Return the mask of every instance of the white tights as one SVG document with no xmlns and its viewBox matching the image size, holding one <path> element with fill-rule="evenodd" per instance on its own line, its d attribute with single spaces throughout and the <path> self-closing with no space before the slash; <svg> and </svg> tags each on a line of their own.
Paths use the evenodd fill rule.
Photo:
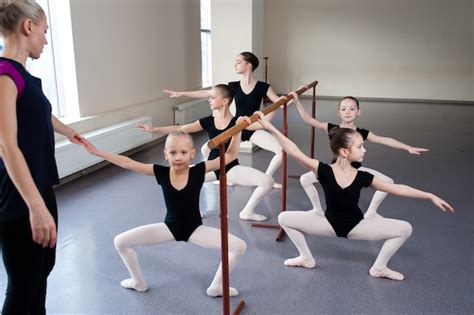
<svg viewBox="0 0 474 315">
<path fill-rule="evenodd" d="M 369 273 L 375 277 L 385 277 L 396 280 L 403 280 L 403 275 L 388 268 L 387 264 L 390 259 L 410 236 L 412 232 L 412 226 L 407 222 L 399 220 L 380 217 L 372 217 L 363 220 L 356 226 L 352 229 L 348 235 L 348 239 L 367 240 L 386 240 L 383 245 Z M 314 268 L 316 263 L 306 242 L 303 233 L 307 233 L 313 235 L 331 237 L 336 237 L 336 233 L 324 215 L 318 213 L 316 209 L 309 211 L 292 211 L 282 212 L 278 218 L 280 224 L 299 251 L 299 256 L 285 261 L 285 265 L 294 266 L 300 266 L 310 268 Z"/>
<path fill-rule="evenodd" d="M 264 197 L 271 189 L 274 183 L 272 177 L 256 169 L 246 166 L 238 165 L 231 168 L 226 174 L 227 180 L 235 184 L 243 186 L 257 186 L 243 209 L 238 216 L 243 220 L 263 221 L 268 219 L 264 216 L 256 213 L 254 211 L 257 205 L 261 202 Z M 206 172 L 205 182 L 214 181 L 217 179 L 214 172 Z"/>
<path fill-rule="evenodd" d="M 255 131 L 248 141 L 255 144 L 265 150 L 273 152 L 275 155 L 270 162 L 265 174 L 272 176 L 281 165 L 282 161 L 282 148 L 277 139 L 270 133 L 262 129 L 260 129 Z"/>
<path fill-rule="evenodd" d="M 318 182 L 318 181 L 314 172 L 311 171 L 300 176 L 300 182 L 302 186 L 310 200 L 312 205 L 312 209 L 323 215 L 321 204 L 318 193 L 313 184 Z M 385 192 L 380 191 L 376 191 L 366 212 L 364 216 L 366 218 L 374 216 L 378 216 L 377 211 L 380 205 L 385 198 L 388 194 Z M 359 170 L 368 172 L 372 174 L 381 180 L 386 182 L 393 183 L 393 179 L 375 170 L 364 167 L 360 167 Z"/>
<path fill-rule="evenodd" d="M 250 138 L 249 141 L 257 145 L 263 149 L 275 153 L 275 155 L 270 162 L 265 173 L 266 174 L 272 177 L 276 170 L 281 166 L 282 160 L 282 147 L 273 135 L 262 129 L 258 129 L 260 130 L 256 130 Z M 208 147 L 206 142 L 201 148 L 201 152 L 205 157 L 209 155 L 210 150 Z M 282 186 L 279 184 L 275 184 L 275 188 L 279 188 Z M 235 184 L 232 181 L 231 184 Z"/>
<path fill-rule="evenodd" d="M 138 291 L 143 292 L 147 290 L 148 286 L 141 272 L 136 252 L 134 247 L 156 245 L 175 240 L 168 227 L 163 223 L 157 223 L 138 227 L 127 231 L 116 236 L 114 240 L 115 247 L 122 259 L 130 274 L 131 278 L 122 281 L 121 285 L 126 288 L 134 289 Z M 221 245 L 220 230 L 212 227 L 200 225 L 193 233 L 188 240 L 188 242 L 207 248 L 220 249 Z M 246 250 L 246 243 L 242 240 L 231 234 L 228 235 L 229 253 L 229 272 L 231 272 L 238 262 Z M 221 263 L 207 291 L 208 296 L 222 296 L 222 263 Z M 238 291 L 234 288 L 230 288 L 230 296 L 238 295 Z"/>
</svg>

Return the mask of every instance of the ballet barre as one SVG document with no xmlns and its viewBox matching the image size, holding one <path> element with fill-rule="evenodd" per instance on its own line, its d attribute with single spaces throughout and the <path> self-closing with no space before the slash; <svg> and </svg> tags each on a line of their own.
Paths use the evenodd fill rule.
<svg viewBox="0 0 474 315">
<path fill-rule="evenodd" d="M 242 122 L 222 133 L 208 142 L 208 146 L 211 150 L 215 148 L 219 147 L 220 170 L 220 181 L 219 185 L 220 197 L 220 213 L 221 235 L 222 274 L 223 290 L 223 315 L 230 315 L 229 277 L 228 246 L 228 233 L 227 182 L 225 168 L 225 143 L 233 136 L 250 125 L 246 120 Z M 293 99 L 293 95 L 288 95 L 286 99 L 282 99 L 263 109 L 262 111 L 265 115 L 283 106 L 284 112 L 284 121 L 283 126 L 286 136 L 288 132 L 287 127 L 287 102 Z M 282 211 L 286 211 L 286 184 L 287 154 L 283 150 L 282 177 Z M 299 95 L 311 88 L 315 88 L 319 81 L 315 81 L 295 91 Z M 233 314 L 240 314 L 240 312 L 245 305 L 245 301 L 241 300 L 237 306 Z M 272 227 L 280 229 L 281 238 L 284 232 L 278 224 L 273 226 L 260 224 L 252 226 L 263 227 Z M 250 118 L 251 123 L 258 121 L 258 114 L 253 114 Z"/>
</svg>

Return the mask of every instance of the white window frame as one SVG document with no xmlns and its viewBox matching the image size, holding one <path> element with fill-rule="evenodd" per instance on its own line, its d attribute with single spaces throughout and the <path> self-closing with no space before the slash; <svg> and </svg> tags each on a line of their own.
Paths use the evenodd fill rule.
<svg viewBox="0 0 474 315">
<path fill-rule="evenodd" d="M 202 72 L 202 87 L 208 87 L 212 86 L 212 47 L 211 24 L 211 0 L 200 0 L 201 22 L 201 50 Z"/>
<path fill-rule="evenodd" d="M 27 60 L 27 70 L 34 76 L 41 78 L 44 92 L 51 104 L 53 109 L 53 114 L 71 121 L 79 119 L 79 109 L 76 74 L 71 22 L 70 7 L 69 0 L 36 0 L 44 10 L 48 18 L 48 22 L 49 28 L 47 34 L 48 45 L 46 45 L 40 58 L 36 60 Z M 3 41 L 0 37 L 0 46 L 3 46 Z M 0 54 L 2 51 L 2 47 L 0 47 Z"/>
</svg>

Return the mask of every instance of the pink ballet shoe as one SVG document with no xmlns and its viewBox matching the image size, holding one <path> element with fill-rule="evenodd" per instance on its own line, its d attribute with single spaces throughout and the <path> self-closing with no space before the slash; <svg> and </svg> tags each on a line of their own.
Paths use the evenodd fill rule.
<svg viewBox="0 0 474 315">
<path fill-rule="evenodd" d="M 314 259 L 315 258 L 308 259 L 304 259 L 300 256 L 294 258 L 288 259 L 284 261 L 284 265 L 292 267 L 302 267 L 310 269 L 312 269 L 316 267 L 316 263 Z"/>
<path fill-rule="evenodd" d="M 148 289 L 148 287 L 146 283 L 141 284 L 137 284 L 136 282 L 131 279 L 126 279 L 122 281 L 121 281 L 120 285 L 124 288 L 128 289 L 132 289 L 137 291 L 140 292 L 146 292 Z"/>
<path fill-rule="evenodd" d="M 387 267 L 381 270 L 379 270 L 373 267 L 371 267 L 369 271 L 370 276 L 378 278 L 386 278 L 392 280 L 400 281 L 404 280 L 404 275 L 388 268 Z"/>
<path fill-rule="evenodd" d="M 273 185 L 273 189 L 282 189 L 282 184 L 278 183 L 275 182 Z"/>
<path fill-rule="evenodd" d="M 223 296 L 223 293 L 222 288 L 213 288 L 209 287 L 206 292 L 208 296 L 213 297 L 218 297 Z M 231 297 L 239 295 L 239 294 L 238 290 L 232 287 L 229 287 L 229 296 Z"/>
</svg>

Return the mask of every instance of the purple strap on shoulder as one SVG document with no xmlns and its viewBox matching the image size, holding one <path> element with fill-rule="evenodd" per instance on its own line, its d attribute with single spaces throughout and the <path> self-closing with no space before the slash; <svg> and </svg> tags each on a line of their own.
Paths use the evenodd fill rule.
<svg viewBox="0 0 474 315">
<path fill-rule="evenodd" d="M 25 86 L 25 82 L 24 79 L 20 73 L 12 64 L 7 61 L 2 60 L 1 62 L 0 60 L 0 75 L 7 75 L 11 77 L 15 83 L 16 86 L 18 91 L 18 98 L 20 97 L 23 91 Z"/>
</svg>

